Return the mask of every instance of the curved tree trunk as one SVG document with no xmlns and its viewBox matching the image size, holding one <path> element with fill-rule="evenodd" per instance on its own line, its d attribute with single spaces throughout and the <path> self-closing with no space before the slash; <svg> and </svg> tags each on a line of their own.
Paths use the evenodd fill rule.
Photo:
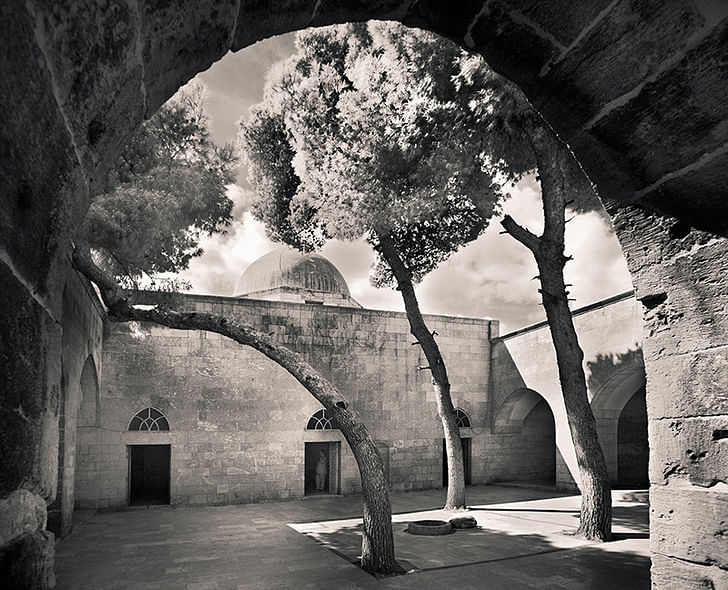
<svg viewBox="0 0 728 590">
<path fill-rule="evenodd" d="M 567 416 L 581 478 L 581 508 L 580 523 L 576 532 L 589 539 L 606 540 L 611 539 L 611 491 L 605 459 L 598 437 L 595 419 L 589 403 L 583 366 L 583 355 L 573 323 L 563 273 L 564 265 L 570 258 L 564 255 L 564 241 L 566 196 L 569 190 L 569 167 L 573 165 L 571 153 L 545 124 L 534 125 L 529 131 L 537 162 L 541 183 L 545 223 L 543 235 L 539 237 L 519 225 L 508 215 L 501 223 L 508 233 L 531 250 L 538 265 L 542 299 L 556 353 L 558 369 Z"/>
<path fill-rule="evenodd" d="M 217 333 L 255 349 L 283 367 L 309 391 L 334 417 L 351 448 L 360 470 L 363 494 L 363 533 L 361 567 L 371 573 L 392 574 L 402 571 L 395 558 L 388 482 L 381 457 L 372 438 L 356 412 L 350 409 L 338 390 L 296 353 L 249 326 L 221 316 L 204 313 L 182 313 L 157 307 L 152 309 L 138 309 L 129 304 L 123 291 L 114 280 L 95 265 L 86 246 L 76 245 L 73 256 L 74 267 L 97 285 L 112 321 L 143 321 L 183 330 L 203 330 Z"/>
<path fill-rule="evenodd" d="M 421 346 L 427 360 L 432 376 L 432 381 L 436 396 L 438 411 L 443 427 L 448 467 L 448 485 L 445 509 L 465 509 L 465 482 L 462 444 L 450 392 L 450 386 L 445 365 L 433 334 L 427 327 L 422 317 L 409 271 L 404 264 L 392 239 L 378 234 L 379 250 L 391 269 L 403 298 L 411 332 Z"/>
</svg>

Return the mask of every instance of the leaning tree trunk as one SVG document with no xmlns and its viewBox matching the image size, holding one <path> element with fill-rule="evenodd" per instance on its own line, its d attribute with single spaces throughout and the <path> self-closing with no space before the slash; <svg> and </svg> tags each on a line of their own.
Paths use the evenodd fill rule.
<svg viewBox="0 0 728 590">
<path fill-rule="evenodd" d="M 583 355 L 573 323 L 563 274 L 564 264 L 571 259 L 564 254 L 564 241 L 566 196 L 569 190 L 569 166 L 573 166 L 571 151 L 544 125 L 533 125 L 529 131 L 538 166 L 541 183 L 545 225 L 543 235 L 539 237 L 519 225 L 508 215 L 501 223 L 508 233 L 531 250 L 537 263 L 541 285 L 540 291 L 556 353 L 558 369 L 567 416 L 581 478 L 581 511 L 579 527 L 576 532 L 589 539 L 606 540 L 611 539 L 611 491 L 605 459 L 598 437 L 595 419 L 588 400 L 585 376 L 582 363 Z"/>
<path fill-rule="evenodd" d="M 438 411 L 443 427 L 446 449 L 446 457 L 448 469 L 448 485 L 445 509 L 465 509 L 465 482 L 462 444 L 454 408 L 450 394 L 450 387 L 445 364 L 433 334 L 427 327 L 422 317 L 409 271 L 404 264 L 391 237 L 378 235 L 379 251 L 391 269 L 403 298 L 411 332 L 423 350 L 428 363 L 436 396 Z"/>
<path fill-rule="evenodd" d="M 356 412 L 348 408 L 348 404 L 336 388 L 323 377 L 299 355 L 280 344 L 267 335 L 234 320 L 213 314 L 191 312 L 183 313 L 162 308 L 138 309 L 129 304 L 123 291 L 114 280 L 95 265 L 86 246 L 78 244 L 73 252 L 73 266 L 97 285 L 112 321 L 143 321 L 183 330 L 203 330 L 217 333 L 255 349 L 283 367 L 309 391 L 334 417 L 351 448 L 359 467 L 363 493 L 363 531 L 361 567 L 371 573 L 392 574 L 402 571 L 395 558 L 388 482 L 381 457 L 372 438 Z"/>
</svg>

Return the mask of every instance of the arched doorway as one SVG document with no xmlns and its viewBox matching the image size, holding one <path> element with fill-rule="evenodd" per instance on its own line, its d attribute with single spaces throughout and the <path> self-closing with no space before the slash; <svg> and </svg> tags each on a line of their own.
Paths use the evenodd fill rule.
<svg viewBox="0 0 728 590">
<path fill-rule="evenodd" d="M 593 376 L 599 364 L 603 365 L 603 382 L 598 388 L 590 401 L 597 424 L 598 433 L 607 463 L 610 480 L 615 487 L 642 487 L 647 485 L 648 437 L 647 425 L 645 369 L 642 360 L 642 351 L 636 348 L 636 354 L 623 355 L 622 361 L 615 363 L 608 359 L 599 363 L 590 363 Z"/>
<path fill-rule="evenodd" d="M 472 424 L 469 416 L 462 408 L 455 408 L 456 423 L 460 430 L 460 437 L 463 457 L 464 485 L 471 485 L 472 481 Z M 442 453 L 441 457 L 442 465 L 442 483 L 443 487 L 447 487 L 448 483 L 448 473 L 446 443 L 446 439 L 442 438 Z"/>
<path fill-rule="evenodd" d="M 545 485 L 554 485 L 556 480 L 556 446 L 555 425 L 553 413 L 545 399 L 541 399 L 524 418 L 521 433 L 521 438 L 525 449 L 528 449 L 529 462 L 528 467 L 524 472 L 524 479 Z"/>
<path fill-rule="evenodd" d="M 649 486 L 648 470 L 649 452 L 647 424 L 646 391 L 644 386 L 634 394 L 623 408 L 618 420 L 617 439 L 617 487 L 628 488 L 645 488 Z"/>
<path fill-rule="evenodd" d="M 324 407 L 313 414 L 309 419 L 306 426 L 307 436 L 304 445 L 304 496 L 310 496 L 332 494 L 339 494 L 341 490 L 341 443 L 338 439 L 340 435 L 337 425 Z M 333 440 L 332 436 L 336 436 L 337 440 Z"/>
<path fill-rule="evenodd" d="M 128 469 L 128 502 L 130 506 L 153 505 L 162 505 L 170 503 L 171 463 L 171 444 L 133 443 L 127 445 Z M 168 432 L 170 428 L 168 420 L 161 411 L 150 407 L 140 411 L 129 421 L 128 432 Z"/>
</svg>

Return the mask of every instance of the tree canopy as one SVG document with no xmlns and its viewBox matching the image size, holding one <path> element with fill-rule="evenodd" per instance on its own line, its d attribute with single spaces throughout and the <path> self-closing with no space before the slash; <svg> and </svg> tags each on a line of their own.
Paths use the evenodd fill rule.
<svg viewBox="0 0 728 590">
<path fill-rule="evenodd" d="M 186 268 L 191 258 L 200 255 L 199 239 L 204 234 L 224 231 L 230 220 L 232 203 L 226 194 L 226 186 L 233 182 L 236 159 L 231 145 L 217 146 L 210 137 L 205 109 L 205 89 L 200 83 L 192 83 L 181 90 L 131 136 L 110 175 L 105 190 L 93 198 L 84 227 L 85 237 L 103 267 L 129 286 L 142 276 L 177 271 Z"/>
<path fill-rule="evenodd" d="M 508 125 L 507 119 L 482 116 L 498 108 L 499 101 L 512 99 L 493 90 L 501 81 L 480 58 L 466 55 L 454 44 L 436 36 L 389 23 L 367 23 L 310 30 L 298 34 L 296 54 L 271 70 L 262 103 L 251 109 L 251 117 L 241 130 L 241 139 L 249 160 L 249 179 L 257 194 L 252 212 L 265 223 L 272 238 L 306 251 L 318 247 L 328 238 L 353 239 L 364 236 L 376 247 L 381 235 L 393 240 L 414 282 L 418 281 L 461 246 L 478 237 L 504 197 L 497 182 L 515 178 L 533 165 L 529 151 L 510 146 L 513 135 L 495 134 L 494 125 Z M 379 258 L 373 277 L 375 284 L 394 284 L 389 266 Z M 498 150 L 487 144 L 497 137 Z"/>
</svg>

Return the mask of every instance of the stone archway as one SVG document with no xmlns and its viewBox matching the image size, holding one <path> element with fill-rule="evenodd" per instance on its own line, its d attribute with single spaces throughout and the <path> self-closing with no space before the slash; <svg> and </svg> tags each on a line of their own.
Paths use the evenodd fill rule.
<svg viewBox="0 0 728 590">
<path fill-rule="evenodd" d="M 10 446 L 24 440 L 26 461 L 20 470 L 5 463 L 17 454 L 6 448 L 0 470 L 12 474 L 0 490 L 0 502 L 20 488 L 31 491 L 39 502 L 53 497 L 56 473 L 47 450 L 56 433 L 60 371 L 62 287 L 69 242 L 95 188 L 128 134 L 182 84 L 225 54 L 268 36 L 309 26 L 372 18 L 394 19 L 440 33 L 485 56 L 492 66 L 518 84 L 572 148 L 598 188 L 622 244 L 645 315 L 644 351 L 648 381 L 647 397 L 652 445 L 653 512 L 673 517 L 653 519 L 653 582 L 660 586 L 696 584 L 722 576 L 713 564 L 727 566 L 713 515 L 724 514 L 725 493 L 704 483 L 725 481 L 717 452 L 728 417 L 726 356 L 728 249 L 722 237 L 728 229 L 728 138 L 725 59 L 728 46 L 728 4 L 717 2 L 630 3 L 514 2 L 457 3 L 444 9 L 437 2 L 318 3 L 310 5 L 221 1 L 172 5 L 93 1 L 44 6 L 32 0 L 10 0 L 1 7 L 0 30 L 9 47 L 0 60 L 1 79 L 0 108 L 7 118 L 0 132 L 3 149 L 0 216 L 7 231 L 0 233 L 0 278 L 3 282 L 2 354 L 13 361 L 5 368 L 3 406 Z M 18 399 L 35 426 L 31 437 L 21 433 L 26 426 L 14 412 Z M 29 516 L 16 508 L 8 511 L 10 526 Z M 688 447 L 704 460 L 690 461 Z M 695 545 L 703 549 L 699 560 L 692 553 Z M 11 393 L 6 383 L 22 384 Z"/>
<path fill-rule="evenodd" d="M 495 413 L 493 432 L 502 440 L 503 447 L 508 450 L 509 455 L 505 459 L 501 468 L 505 471 L 495 476 L 500 480 L 528 481 L 541 484 L 555 485 L 557 480 L 557 456 L 556 429 L 554 415 L 546 399 L 537 392 L 527 388 L 520 388 L 508 395 Z M 562 461 L 561 470 L 569 473 Z"/>
<path fill-rule="evenodd" d="M 622 409 L 618 420 L 617 435 L 617 487 L 640 488 L 648 487 L 648 460 L 649 452 L 647 430 L 647 421 L 645 391 L 644 385 L 636 392 L 632 396 Z"/>
<path fill-rule="evenodd" d="M 594 394 L 591 400 L 591 405 L 597 424 L 597 429 L 607 464 L 610 479 L 614 484 L 621 485 L 619 474 L 624 471 L 624 465 L 620 465 L 620 420 L 625 407 L 636 394 L 642 391 L 644 401 L 645 379 L 644 367 L 641 361 L 641 355 L 637 355 L 623 365 L 617 366 L 612 374 L 608 376 Z M 640 426 L 641 422 L 637 419 L 631 426 L 642 428 L 642 433 L 638 432 L 625 430 L 626 423 L 621 424 L 621 433 L 623 442 L 628 439 L 634 441 L 646 439 L 647 424 Z M 627 461 L 627 456 L 623 455 L 622 459 Z M 646 469 L 643 477 L 647 477 Z"/>
</svg>

